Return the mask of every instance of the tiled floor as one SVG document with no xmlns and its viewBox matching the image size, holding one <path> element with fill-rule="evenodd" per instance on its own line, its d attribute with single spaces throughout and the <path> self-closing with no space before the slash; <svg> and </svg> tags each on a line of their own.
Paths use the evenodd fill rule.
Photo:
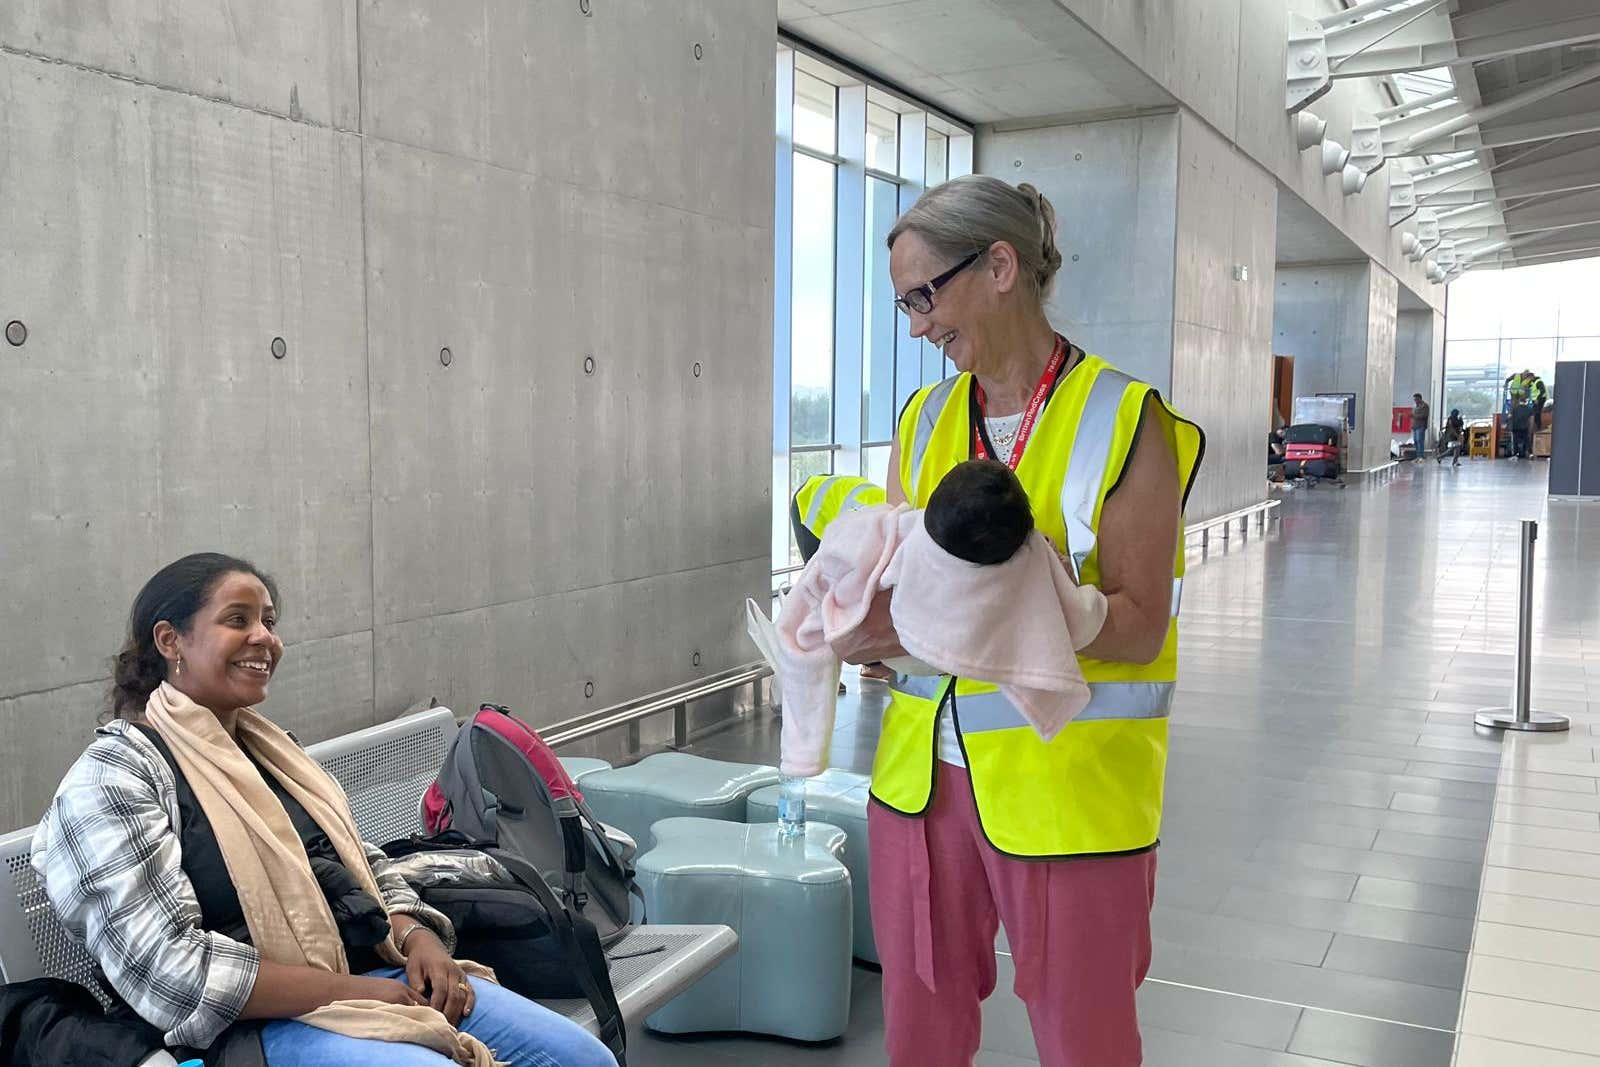
<svg viewBox="0 0 1600 1067">
<path fill-rule="evenodd" d="M 1573 724 L 1569 733 L 1511 736 L 1505 743 L 1473 944 L 1468 966 L 1457 1064 L 1463 1067 L 1510 1063 L 1532 1067 L 1600 1067 L 1600 928 L 1600 769 L 1595 747 L 1600 730 L 1600 708 L 1583 702 L 1577 686 L 1571 691 L 1543 690 L 1536 708 L 1570 715 Z M 1600 669 L 1589 673 L 1600 681 Z"/>
<path fill-rule="evenodd" d="M 1543 465 L 1477 462 L 1457 470 L 1407 467 L 1385 483 L 1286 493 L 1278 530 L 1192 555 L 1185 597 L 1180 695 L 1174 714 L 1151 978 L 1140 993 L 1148 1065 L 1429 1067 L 1450 1064 L 1481 881 L 1486 894 L 1466 1006 L 1462 1066 L 1597 1063 L 1502 1042 L 1600 1050 L 1600 799 L 1586 680 L 1600 673 L 1600 513 L 1544 501 Z M 1504 700 L 1513 660 L 1519 518 L 1542 518 L 1536 690 L 1540 705 L 1584 718 L 1567 742 L 1533 739 L 1500 771 L 1500 739 L 1473 730 L 1472 711 Z M 635 1038 L 634 1064 L 883 1064 L 878 975 L 858 968 L 851 1030 L 841 1041 L 815 1048 L 745 1037 Z M 1025 1014 L 1005 980 L 986 1006 L 983 1064 L 998 1067 L 1035 1062 Z M 837 765 L 868 769 L 884 690 L 851 682 L 832 756 Z M 774 759 L 777 723 L 763 719 L 708 738 L 695 751 L 731 759 Z M 1494 822 L 1490 868 L 1482 866 Z"/>
</svg>

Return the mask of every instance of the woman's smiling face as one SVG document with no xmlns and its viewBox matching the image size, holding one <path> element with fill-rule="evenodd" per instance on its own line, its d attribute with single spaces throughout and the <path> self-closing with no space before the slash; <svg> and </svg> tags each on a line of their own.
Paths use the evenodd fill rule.
<svg viewBox="0 0 1600 1067">
<path fill-rule="evenodd" d="M 283 644 L 276 632 L 277 614 L 269 592 L 259 577 L 235 570 L 219 577 L 185 633 L 166 622 L 156 624 L 156 644 L 169 662 L 168 681 L 198 704 L 218 713 L 256 705 L 266 699 L 270 680 L 284 652 Z"/>
</svg>

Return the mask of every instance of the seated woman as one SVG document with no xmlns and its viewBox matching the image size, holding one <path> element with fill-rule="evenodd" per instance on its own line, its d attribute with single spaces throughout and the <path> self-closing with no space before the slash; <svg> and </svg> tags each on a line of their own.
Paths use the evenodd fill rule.
<svg viewBox="0 0 1600 1067">
<path fill-rule="evenodd" d="M 273 581 L 246 561 L 209 553 L 187 556 L 156 573 L 134 601 L 128 643 L 115 662 L 115 720 L 104 726 L 65 777 L 34 838 L 32 861 L 65 928 L 83 942 L 111 988 L 176 1049 L 218 1049 L 234 1040 L 257 1041 L 269 1067 L 313 1067 L 382 1062 L 388 1067 L 442 1067 L 452 1062 L 482 1067 L 501 1061 L 520 1067 L 616 1067 L 604 1045 L 574 1023 L 479 976 L 481 968 L 451 959 L 454 933 L 444 916 L 424 905 L 375 848 L 359 839 L 344 791 L 284 731 L 255 712 L 285 651 L 277 630 L 279 602 Z"/>
</svg>

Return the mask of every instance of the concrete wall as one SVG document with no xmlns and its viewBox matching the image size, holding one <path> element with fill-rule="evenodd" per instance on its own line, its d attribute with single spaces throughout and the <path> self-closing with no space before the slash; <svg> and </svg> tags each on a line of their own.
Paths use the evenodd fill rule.
<svg viewBox="0 0 1600 1067">
<path fill-rule="evenodd" d="M 659 0 L 618 9 L 387 0 L 294 0 L 244 7 L 175 0 L 158 10 L 10 0 L 0 15 L 0 318 L 28 323 L 29 341 L 0 355 L 0 552 L 0 747 L 11 759 L 0 785 L 0 830 L 34 821 L 105 706 L 108 673 L 135 591 L 158 566 L 191 550 L 218 549 L 251 556 L 280 577 L 288 651 L 267 710 L 309 742 L 381 720 L 432 696 L 463 710 L 481 698 L 508 702 L 543 724 L 750 658 L 738 621 L 742 598 L 767 589 L 770 430 L 764 397 L 770 396 L 772 178 L 770 144 L 775 13 L 772 0 Z"/>
<path fill-rule="evenodd" d="M 1264 437 L 1270 400 L 1271 304 L 1277 186 L 1271 177 L 1190 113 L 1177 113 L 1003 133 L 985 131 L 978 139 L 977 170 L 1037 185 L 1057 208 L 1063 264 L 1049 309 L 1057 326 L 1087 348 L 1156 386 L 1208 433 L 1207 456 L 1188 508 L 1191 519 L 1209 517 L 1261 500 L 1264 475 Z M 1246 280 L 1235 279 L 1235 267 L 1245 267 Z"/>
<path fill-rule="evenodd" d="M 1363 470 L 1387 461 L 1395 353 L 1397 285 L 1392 275 L 1373 264 L 1336 264 L 1325 266 L 1278 266 L 1273 313 L 1273 352 L 1295 357 L 1295 395 L 1300 396 L 1331 392 L 1357 393 L 1357 425 L 1351 430 L 1349 467 Z"/>
<path fill-rule="evenodd" d="M 1266 429 L 1270 418 L 1273 295 L 1277 184 L 1262 169 L 1187 110 L 1181 116 L 1179 161 L 1172 399 L 1180 411 L 1203 427 L 1207 436 L 1206 456 L 1187 508 L 1191 520 L 1214 516 L 1261 501 L 1264 493 Z"/>
<path fill-rule="evenodd" d="M 1373 265 L 1369 276 L 1364 409 L 1358 404 L 1359 444 L 1354 450 L 1360 461 L 1350 463 L 1354 469 L 1372 469 L 1389 461 L 1393 405 L 1384 405 L 1384 399 L 1391 397 L 1394 387 L 1398 288 L 1395 277 L 1378 265 Z"/>
<path fill-rule="evenodd" d="M 1350 237 L 1366 253 L 1434 306 L 1442 307 L 1444 288 L 1427 282 L 1420 265 L 1407 262 L 1400 250 L 1400 231 L 1387 224 L 1388 182 L 1383 169 L 1371 176 L 1362 194 L 1345 198 L 1338 177 L 1323 177 L 1315 152 L 1300 153 L 1294 142 L 1292 117 L 1285 111 L 1286 25 L 1284 0 L 1184 0 L 1180 3 L 1130 2 L 1126 0 L 1055 0 L 1086 25 Z M 1391 104 L 1367 78 L 1339 82 L 1310 109 L 1329 122 L 1328 136 L 1348 146 L 1353 112 L 1359 107 L 1370 112 Z M 1290 9 L 1318 17 L 1343 9 L 1338 0 L 1289 0 Z"/>
<path fill-rule="evenodd" d="M 1442 363 L 1444 336 L 1444 316 L 1435 311 L 1410 309 L 1398 311 L 1396 331 L 1396 356 L 1394 382 L 1394 402 L 1396 406 L 1412 404 L 1412 393 L 1421 392 L 1436 410 L 1441 405 L 1443 392 Z M 1438 411 L 1437 417 L 1441 422 L 1444 412 Z"/>
<path fill-rule="evenodd" d="M 1141 118 L 1042 128 L 1019 132 L 983 132 L 977 139 L 976 171 L 1014 182 L 1033 182 L 1058 211 L 1057 241 L 1064 260 L 1047 310 L 1058 329 L 1080 345 L 1167 392 L 1171 389 L 1178 173 L 1179 118 L 1175 113 Z"/>
</svg>

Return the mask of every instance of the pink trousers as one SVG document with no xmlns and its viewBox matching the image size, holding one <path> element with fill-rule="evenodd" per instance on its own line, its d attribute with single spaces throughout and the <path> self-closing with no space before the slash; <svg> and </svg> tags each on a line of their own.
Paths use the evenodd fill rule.
<svg viewBox="0 0 1600 1067">
<path fill-rule="evenodd" d="M 965 769 L 939 761 L 931 809 L 921 818 L 904 817 L 874 802 L 868 812 L 873 926 L 882 966 L 886 1045 L 892 1067 L 970 1067 L 980 1044 L 981 1002 L 996 988 L 996 925 L 1003 920 L 1016 972 L 1014 991 L 1025 1002 L 1042 1067 L 1136 1067 L 1143 1061 L 1134 995 L 1151 961 L 1150 911 L 1154 900 L 1156 861 L 1154 852 L 1118 857 L 1037 861 L 1008 858 L 997 851 L 983 837 Z"/>
</svg>

